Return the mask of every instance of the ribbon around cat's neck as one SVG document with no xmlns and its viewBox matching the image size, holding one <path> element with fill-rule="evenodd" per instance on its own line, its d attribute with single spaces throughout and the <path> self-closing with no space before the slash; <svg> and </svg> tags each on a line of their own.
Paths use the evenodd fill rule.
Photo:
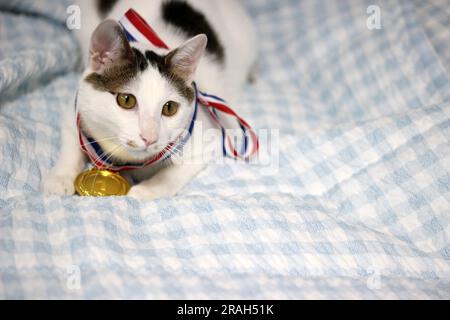
<svg viewBox="0 0 450 320">
<path fill-rule="evenodd" d="M 171 143 L 160 153 L 151 159 L 140 164 L 115 165 L 112 160 L 102 149 L 99 143 L 85 134 L 81 128 L 81 118 L 77 112 L 77 125 L 79 133 L 80 144 L 83 150 L 98 169 L 104 169 L 115 172 L 140 169 L 144 168 L 163 161 L 169 159 L 173 153 L 179 151 L 186 144 L 193 132 L 195 124 L 199 104 L 206 107 L 212 119 L 222 131 L 223 137 L 223 151 L 224 155 L 234 159 L 248 160 L 259 152 L 259 141 L 255 132 L 248 123 L 234 112 L 227 104 L 224 100 L 216 96 L 207 94 L 199 91 L 195 83 L 193 84 L 196 95 L 194 113 L 189 128 L 175 142 Z M 142 17 L 135 10 L 131 9 L 126 12 L 124 17 L 119 21 L 125 32 L 129 42 L 134 42 L 149 43 L 159 48 L 170 49 L 165 43 Z M 243 139 L 242 150 L 238 151 L 234 143 L 234 139 L 227 135 L 225 127 L 220 120 L 218 112 L 233 117 L 238 121 L 243 134 Z"/>
</svg>

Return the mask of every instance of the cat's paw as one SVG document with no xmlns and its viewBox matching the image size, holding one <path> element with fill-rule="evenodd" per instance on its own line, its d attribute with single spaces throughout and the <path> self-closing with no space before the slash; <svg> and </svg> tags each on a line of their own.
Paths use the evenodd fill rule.
<svg viewBox="0 0 450 320">
<path fill-rule="evenodd" d="M 140 186 L 135 186 L 133 187 L 132 187 L 128 194 L 128 196 L 139 200 L 155 200 L 158 198 L 150 192 L 144 187 Z"/>
<path fill-rule="evenodd" d="M 128 196 L 139 200 L 146 200 L 150 201 L 172 196 L 171 194 L 167 194 L 163 192 L 162 187 L 157 190 L 148 186 L 144 186 L 138 185 L 133 187 L 132 187 L 129 193 L 128 192 Z"/>
<path fill-rule="evenodd" d="M 56 175 L 49 175 L 45 177 L 41 184 L 41 190 L 44 195 L 49 196 L 55 195 L 58 196 L 67 196 L 74 195 L 75 193 L 74 179 L 65 175 L 54 174 Z"/>
</svg>

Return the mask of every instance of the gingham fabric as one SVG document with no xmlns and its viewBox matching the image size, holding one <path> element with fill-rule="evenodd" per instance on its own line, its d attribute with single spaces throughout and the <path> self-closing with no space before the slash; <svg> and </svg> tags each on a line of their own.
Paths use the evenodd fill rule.
<svg viewBox="0 0 450 320">
<path fill-rule="evenodd" d="M 62 108 L 71 108 L 79 76 L 75 70 L 79 56 L 73 36 L 65 27 L 64 20 L 68 1 L 0 1 L 0 298 L 149 298 L 244 298 L 249 299 L 338 298 L 426 298 L 449 299 L 450 293 L 450 2 L 441 0 L 344 1 L 316 0 L 244 0 L 258 28 L 261 48 L 257 83 L 248 87 L 239 111 L 257 129 L 279 129 L 279 154 L 277 165 L 270 170 L 256 165 L 238 164 L 212 164 L 176 197 L 153 202 L 122 198 L 97 199 L 72 197 L 43 197 L 38 186 L 56 160 L 60 144 L 59 120 Z M 382 29 L 369 30 L 367 8 L 374 4 L 380 6 Z"/>
</svg>

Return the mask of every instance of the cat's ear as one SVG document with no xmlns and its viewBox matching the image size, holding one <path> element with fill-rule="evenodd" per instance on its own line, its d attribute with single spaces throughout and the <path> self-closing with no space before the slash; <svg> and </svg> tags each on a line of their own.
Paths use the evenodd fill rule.
<svg viewBox="0 0 450 320">
<path fill-rule="evenodd" d="M 120 24 L 113 20 L 106 20 L 99 25 L 92 35 L 90 47 L 90 67 L 97 73 L 103 73 L 105 69 L 106 69 L 113 65 L 123 63 L 131 58 L 133 54 L 125 33 Z"/>
<path fill-rule="evenodd" d="M 208 40 L 206 35 L 201 34 L 189 40 L 181 46 L 168 54 L 166 58 L 166 63 L 168 66 L 170 71 L 185 81 L 189 86 L 192 82 L 196 71 L 200 61 L 206 49 Z"/>
</svg>

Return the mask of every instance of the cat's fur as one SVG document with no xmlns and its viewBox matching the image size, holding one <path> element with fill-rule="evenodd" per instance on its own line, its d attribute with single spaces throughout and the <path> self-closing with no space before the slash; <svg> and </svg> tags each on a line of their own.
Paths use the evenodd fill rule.
<svg viewBox="0 0 450 320">
<path fill-rule="evenodd" d="M 85 56 L 86 69 L 83 74 L 78 95 L 78 107 L 83 129 L 100 143 L 103 149 L 113 156 L 116 161 L 134 163 L 148 159 L 160 152 L 167 144 L 175 139 L 189 124 L 193 111 L 191 82 L 195 80 L 201 90 L 221 96 L 232 102 L 236 101 L 255 61 L 257 52 L 255 31 L 250 20 L 238 0 L 148 0 L 78 0 L 82 10 L 82 29 L 78 34 L 83 52 L 91 54 Z M 190 181 L 206 165 L 205 161 L 192 162 L 193 158 L 204 159 L 203 150 L 188 147 L 182 156 L 191 158 L 189 162 L 173 157 L 171 162 L 127 173 L 127 179 L 140 182 L 130 190 L 129 196 L 151 200 L 174 195 Z M 62 151 L 55 167 L 44 180 L 43 191 L 47 194 L 74 195 L 73 181 L 83 169 L 86 159 L 79 145 L 73 106 L 69 105 L 65 110 L 62 125 Z M 164 50 L 140 43 L 129 46 L 117 22 L 129 8 L 136 9 L 173 51 Z M 135 95 L 139 106 L 133 110 L 124 110 L 117 105 L 116 98 L 112 93 L 130 93 Z M 200 107 L 196 126 L 190 144 L 204 130 L 214 126 L 206 110 Z M 180 105 L 179 112 L 172 118 L 162 117 L 161 110 L 166 101 L 177 101 Z M 210 39 L 208 47 L 206 34 Z"/>
</svg>

